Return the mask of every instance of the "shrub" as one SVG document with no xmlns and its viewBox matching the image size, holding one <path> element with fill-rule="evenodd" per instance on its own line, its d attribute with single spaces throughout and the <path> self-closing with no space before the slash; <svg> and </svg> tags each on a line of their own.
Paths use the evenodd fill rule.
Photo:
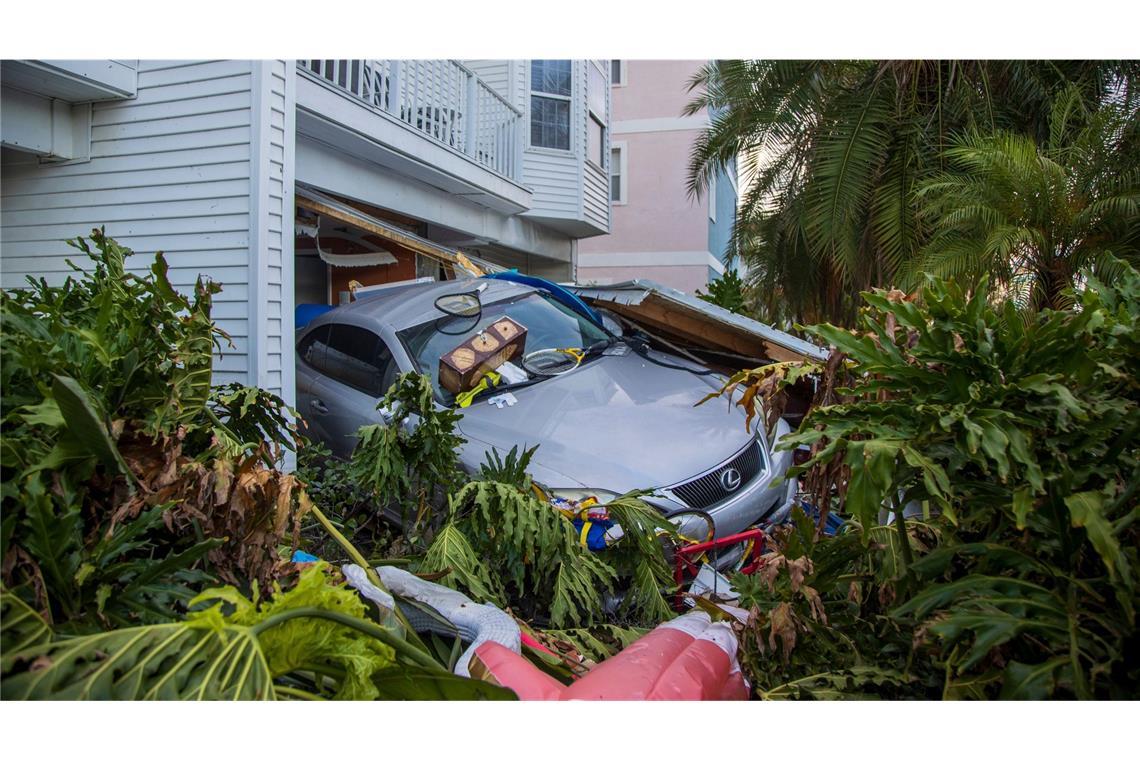
<svg viewBox="0 0 1140 760">
<path fill-rule="evenodd" d="M 438 408 L 434 402 L 430 380 L 424 375 L 409 371 L 399 376 L 378 405 L 392 414 L 388 423 L 364 426 L 359 429 L 359 442 L 353 453 L 349 473 L 358 485 L 372 496 L 379 508 L 392 503 L 399 506 L 405 526 L 415 543 L 422 523 L 432 524 L 432 511 L 441 511 L 448 495 L 466 481 L 459 464 L 457 449 L 465 440 L 454 431 L 461 414 L 452 409 Z"/>
<path fill-rule="evenodd" d="M 1086 272 L 1074 308 L 1025 316 L 1011 303 L 1000 304 L 984 283 L 971 294 L 952 282 L 929 279 L 918 300 L 896 291 L 867 293 L 857 332 L 825 324 L 807 330 L 834 345 L 846 360 L 845 372 L 834 359 L 820 386 L 831 402 L 817 405 L 783 446 L 811 445 L 813 457 L 802 469 L 820 506 L 840 510 L 862 526 L 876 526 L 884 507 L 892 513 L 899 565 L 883 592 L 894 597 L 884 613 L 914 631 L 915 656 L 929 658 L 945 673 L 941 693 L 947 697 L 1135 697 L 1140 666 L 1134 655 L 1138 526 L 1137 474 L 1140 455 L 1140 345 L 1140 273 L 1117 261 L 1125 273 L 1110 287 Z M 744 373 L 733 381 L 752 386 L 747 403 L 779 386 L 774 374 L 802 375 L 802 366 Z M 908 504 L 937 526 L 942 544 L 921 557 Z M 884 551 L 873 528 L 860 531 L 868 554 Z"/>
<path fill-rule="evenodd" d="M 624 537 L 604 551 L 595 553 L 583 548 L 573 522 L 536 494 L 525 469 L 535 449 L 518 454 L 516 447 L 502 459 L 497 452 L 487 458 L 479 480 L 466 484 L 450 498 L 448 519 L 434 539 L 420 565 L 421 572 L 445 573 L 440 582 L 472 594 L 477 600 L 512 606 L 527 617 L 558 626 L 587 625 L 604 620 L 603 593 L 619 588 L 622 598 L 617 614 L 633 624 L 656 623 L 673 615 L 661 593 L 674 585 L 656 534 L 675 530 L 649 505 L 629 494 L 607 504 L 611 519 L 623 527 Z"/>
<path fill-rule="evenodd" d="M 191 586 L 214 575 L 246 587 L 256 579 L 264 589 L 286 568 L 277 559 L 277 548 L 299 516 L 293 478 L 270 467 L 282 446 L 293 447 L 289 411 L 279 399 L 259 389 L 230 386 L 211 390 L 212 350 L 227 337 L 210 319 L 211 302 L 219 287 L 199 279 L 190 298 L 172 288 L 162 254 L 157 254 L 147 275 L 129 273 L 124 263 L 131 252 L 94 229 L 89 242 L 81 238 L 71 243 L 90 258 L 91 269 L 57 287 L 29 279 L 29 288 L 0 294 L 0 392 L 3 525 L 0 537 L 4 583 L 64 630 L 84 631 L 106 626 L 168 621 L 193 594 Z"/>
</svg>

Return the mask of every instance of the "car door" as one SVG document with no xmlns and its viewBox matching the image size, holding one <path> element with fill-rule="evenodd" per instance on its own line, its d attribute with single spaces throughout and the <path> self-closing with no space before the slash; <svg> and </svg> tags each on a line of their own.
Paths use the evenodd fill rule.
<svg viewBox="0 0 1140 760">
<path fill-rule="evenodd" d="M 385 422 L 376 406 L 394 377 L 395 369 L 390 350 L 377 334 L 367 329 L 353 325 L 332 323 L 323 359 L 323 366 L 312 387 L 309 415 L 318 421 L 322 437 L 334 454 L 348 458 L 357 442 L 357 430 L 363 425 Z"/>
<path fill-rule="evenodd" d="M 296 347 L 296 388 L 297 410 L 305 424 L 303 430 L 306 436 L 315 440 L 326 441 L 329 435 L 324 426 L 324 419 L 318 410 L 325 407 L 324 402 L 319 400 L 317 387 L 324 367 L 324 357 L 331 325 L 325 324 L 314 328 L 305 334 Z"/>
</svg>

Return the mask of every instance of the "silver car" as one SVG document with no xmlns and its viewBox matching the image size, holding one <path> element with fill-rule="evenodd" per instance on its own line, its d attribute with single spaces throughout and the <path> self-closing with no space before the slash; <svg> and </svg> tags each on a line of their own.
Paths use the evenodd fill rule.
<svg viewBox="0 0 1140 760">
<path fill-rule="evenodd" d="M 312 434 L 342 458 L 351 455 L 359 426 L 386 421 L 376 404 L 399 372 L 416 371 L 431 376 L 438 404 L 453 407 L 457 399 L 437 382 L 440 357 L 505 314 L 527 329 L 524 358 L 511 366 L 516 380 L 486 391 L 461 410 L 460 433 L 467 440 L 459 452 L 463 468 L 476 473 L 489 451 L 538 446 L 528 472 L 550 498 L 580 503 L 592 495 L 601 503 L 630 490 L 653 489 L 648 500 L 667 514 L 696 509 L 711 515 L 718 537 L 742 531 L 773 513 L 794 495 L 794 481 L 771 488 L 791 464 L 791 452 L 773 452 L 774 442 L 789 429 L 782 420 L 772 441 L 745 430 L 743 411 L 718 399 L 698 406 L 698 402 L 724 379 L 683 358 L 655 351 L 628 337 L 616 336 L 547 291 L 503 280 L 484 279 L 412 284 L 390 288 L 323 314 L 297 331 L 297 404 Z M 436 304 L 477 289 L 478 311 L 465 317 L 446 313 Z M 573 349 L 563 368 L 550 370 L 551 349 Z"/>
</svg>

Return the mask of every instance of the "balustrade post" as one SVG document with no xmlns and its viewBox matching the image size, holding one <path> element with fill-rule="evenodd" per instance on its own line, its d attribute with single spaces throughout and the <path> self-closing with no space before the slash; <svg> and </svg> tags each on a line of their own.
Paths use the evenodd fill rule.
<svg viewBox="0 0 1140 760">
<path fill-rule="evenodd" d="M 525 110 L 522 115 L 516 116 L 512 121 L 511 133 L 513 157 L 513 165 L 509 176 L 515 180 L 521 180 L 523 171 L 524 150 L 528 132 L 528 124 L 523 120 L 527 118 Z"/>
<path fill-rule="evenodd" d="M 464 137 L 464 149 L 467 154 L 478 159 L 477 155 L 478 111 L 478 83 L 476 77 L 470 74 L 465 74 L 467 87 L 466 100 L 466 112 L 463 119 L 464 127 L 463 131 Z"/>
<path fill-rule="evenodd" d="M 391 59 L 390 64 L 388 78 L 388 97 L 385 105 L 381 106 L 386 110 L 402 120 L 403 117 L 401 111 L 403 79 L 402 74 L 402 62 L 398 59 Z"/>
</svg>

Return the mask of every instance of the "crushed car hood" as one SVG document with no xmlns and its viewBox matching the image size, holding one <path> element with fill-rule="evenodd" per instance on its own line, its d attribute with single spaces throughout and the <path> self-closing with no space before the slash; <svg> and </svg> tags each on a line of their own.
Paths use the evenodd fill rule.
<svg viewBox="0 0 1140 760">
<path fill-rule="evenodd" d="M 632 352 L 623 356 L 602 356 L 570 372 L 515 391 L 516 405 L 497 409 L 486 401 L 497 394 L 484 394 L 463 412 L 459 427 L 463 436 L 505 454 L 516 444 L 520 449 L 541 444 L 532 461 L 537 479 L 563 477 L 563 482 L 544 482 L 548 487 L 592 487 L 621 493 L 633 489 L 661 487 L 684 481 L 718 465 L 743 448 L 753 436 L 745 430 L 743 413 L 720 398 L 695 406 L 715 386 L 709 380 L 681 370 L 658 367 Z M 679 358 L 660 356 L 671 363 L 680 363 Z"/>
</svg>

